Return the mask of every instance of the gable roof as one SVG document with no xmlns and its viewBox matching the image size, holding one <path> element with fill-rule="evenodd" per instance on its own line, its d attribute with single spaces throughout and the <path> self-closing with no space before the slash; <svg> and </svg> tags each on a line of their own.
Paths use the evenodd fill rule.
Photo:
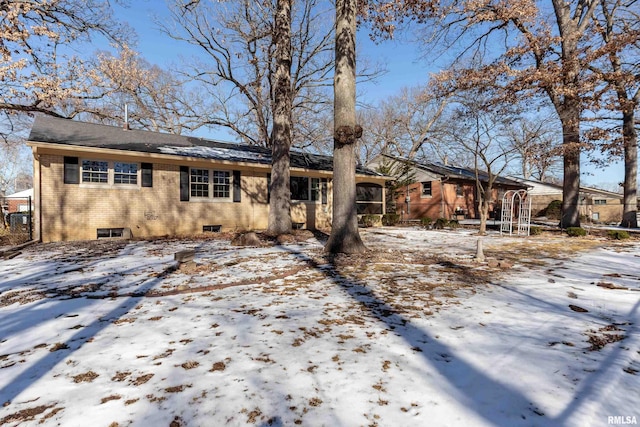
<svg viewBox="0 0 640 427">
<path fill-rule="evenodd" d="M 529 178 L 528 179 L 516 177 L 509 177 L 512 179 L 528 185 L 536 191 L 536 192 L 541 193 L 540 189 L 544 188 L 549 190 L 549 193 L 553 193 L 562 195 L 563 187 L 561 184 L 550 183 Z M 623 199 L 623 194 L 586 186 L 580 186 L 579 189 L 580 193 L 588 194 L 592 196 L 600 196 L 615 199 Z"/>
<path fill-rule="evenodd" d="M 225 161 L 271 165 L 271 149 L 269 148 L 209 140 L 201 138 L 141 130 L 129 129 L 106 125 L 83 122 L 42 115 L 37 115 L 33 125 L 28 140 L 32 142 L 61 144 L 66 145 L 160 154 Z M 333 158 L 330 156 L 306 153 L 292 150 L 290 154 L 290 167 L 326 171 L 333 171 Z M 378 173 L 357 165 L 355 172 L 362 175 L 383 176 Z"/>
<path fill-rule="evenodd" d="M 423 161 L 419 162 L 400 157 L 397 157 L 386 154 L 381 154 L 382 156 L 397 162 L 406 163 L 418 169 L 426 171 L 449 179 L 470 180 L 476 181 L 476 172 L 474 169 L 445 165 L 440 163 L 428 162 Z M 520 188 L 527 188 L 527 185 L 517 181 L 499 176 L 496 177 L 494 182 L 498 184 Z M 483 171 L 478 171 L 478 176 L 480 181 L 484 182 L 488 181 L 488 174 Z"/>
</svg>

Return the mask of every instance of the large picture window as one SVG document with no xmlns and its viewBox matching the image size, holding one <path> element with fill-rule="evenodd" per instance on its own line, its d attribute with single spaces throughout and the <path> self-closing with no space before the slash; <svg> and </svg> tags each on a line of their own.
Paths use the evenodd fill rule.
<svg viewBox="0 0 640 427">
<path fill-rule="evenodd" d="M 108 183 L 108 177 L 109 165 L 107 161 L 87 160 L 82 160 L 82 182 L 87 183 Z"/>
</svg>

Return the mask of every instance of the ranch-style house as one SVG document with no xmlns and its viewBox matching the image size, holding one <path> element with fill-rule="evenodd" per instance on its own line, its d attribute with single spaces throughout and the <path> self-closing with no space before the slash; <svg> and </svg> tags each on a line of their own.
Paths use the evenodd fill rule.
<svg viewBox="0 0 640 427">
<path fill-rule="evenodd" d="M 34 155 L 34 238 L 45 242 L 125 236 L 140 237 L 183 235 L 222 231 L 262 230 L 267 228 L 271 163 L 271 150 L 267 148 L 212 141 L 198 138 L 89 123 L 45 116 L 37 116 L 27 142 Z M 291 177 L 292 219 L 296 226 L 312 229 L 330 228 L 332 213 L 332 157 L 291 151 Z M 386 177 L 358 165 L 356 172 L 358 212 L 383 214 L 384 210 L 384 186 Z"/>
</svg>

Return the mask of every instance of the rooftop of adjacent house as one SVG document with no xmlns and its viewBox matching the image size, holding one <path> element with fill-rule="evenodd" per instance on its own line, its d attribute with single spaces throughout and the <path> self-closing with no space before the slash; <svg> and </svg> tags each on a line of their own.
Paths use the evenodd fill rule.
<svg viewBox="0 0 640 427">
<path fill-rule="evenodd" d="M 419 169 L 422 169 L 432 173 L 453 179 L 476 180 L 476 171 L 473 169 L 447 165 L 440 163 L 421 161 L 409 160 L 409 159 L 383 154 L 383 156 L 398 162 L 405 162 Z M 526 184 L 500 176 L 496 176 L 494 183 L 521 188 L 527 188 Z M 478 171 L 478 175 L 481 181 L 488 181 L 488 174 L 483 171 Z"/>
<path fill-rule="evenodd" d="M 40 143 L 50 143 L 97 148 L 201 158 L 205 159 L 267 165 L 271 164 L 271 148 L 215 141 L 194 137 L 131 129 L 106 125 L 90 123 L 39 115 L 35 119 L 28 141 Z M 306 153 L 292 150 L 290 154 L 290 165 L 294 168 L 329 171 L 333 171 L 333 158 L 330 156 Z M 372 176 L 381 176 L 381 174 L 357 165 L 355 173 Z"/>
<path fill-rule="evenodd" d="M 32 199 L 34 195 L 33 191 L 33 187 L 29 189 L 18 192 L 4 196 L 7 198 L 16 199 L 27 199 L 28 197 L 32 197 Z"/>
<path fill-rule="evenodd" d="M 532 178 L 527 179 L 518 177 L 511 177 L 509 178 L 527 185 L 531 187 L 530 193 L 539 194 L 562 194 L 563 188 L 562 184 L 559 184 L 531 179 Z M 580 192 L 588 194 L 616 199 L 622 199 L 623 194 L 586 186 L 580 186 Z"/>
</svg>

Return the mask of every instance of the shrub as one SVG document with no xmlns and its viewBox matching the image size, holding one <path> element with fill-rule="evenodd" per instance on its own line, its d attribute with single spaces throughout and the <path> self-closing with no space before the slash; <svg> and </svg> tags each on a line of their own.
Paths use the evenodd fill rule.
<svg viewBox="0 0 640 427">
<path fill-rule="evenodd" d="M 448 226 L 453 229 L 456 229 L 460 227 L 459 221 L 457 219 L 453 219 L 448 222 Z"/>
<path fill-rule="evenodd" d="M 608 236 L 610 239 L 619 240 L 629 239 L 630 237 L 629 233 L 627 231 L 621 230 L 609 230 L 608 232 Z"/>
<path fill-rule="evenodd" d="M 386 226 L 394 226 L 398 224 L 400 220 L 400 215 L 391 213 L 387 213 L 389 214 L 384 214 L 382 217 L 382 224 Z"/>
<path fill-rule="evenodd" d="M 540 212 L 539 216 L 545 216 L 550 219 L 560 219 L 562 212 L 562 200 L 552 200 L 547 207 Z"/>
<path fill-rule="evenodd" d="M 429 228 L 433 221 L 431 218 L 427 217 L 424 217 L 420 219 L 421 225 L 425 228 Z"/>
<path fill-rule="evenodd" d="M 364 227 L 371 227 L 380 222 L 380 215 L 370 214 L 366 214 L 361 216 L 360 220 L 360 224 Z"/>
<path fill-rule="evenodd" d="M 449 225 L 449 221 L 445 218 L 438 218 L 435 222 L 433 226 L 434 229 L 442 229 Z"/>
<path fill-rule="evenodd" d="M 537 226 L 530 226 L 530 235 L 539 235 L 543 232 L 542 231 L 541 227 Z"/>
<path fill-rule="evenodd" d="M 582 237 L 586 236 L 587 232 L 586 230 L 580 227 L 570 227 L 566 229 L 567 234 L 571 237 Z"/>
</svg>

